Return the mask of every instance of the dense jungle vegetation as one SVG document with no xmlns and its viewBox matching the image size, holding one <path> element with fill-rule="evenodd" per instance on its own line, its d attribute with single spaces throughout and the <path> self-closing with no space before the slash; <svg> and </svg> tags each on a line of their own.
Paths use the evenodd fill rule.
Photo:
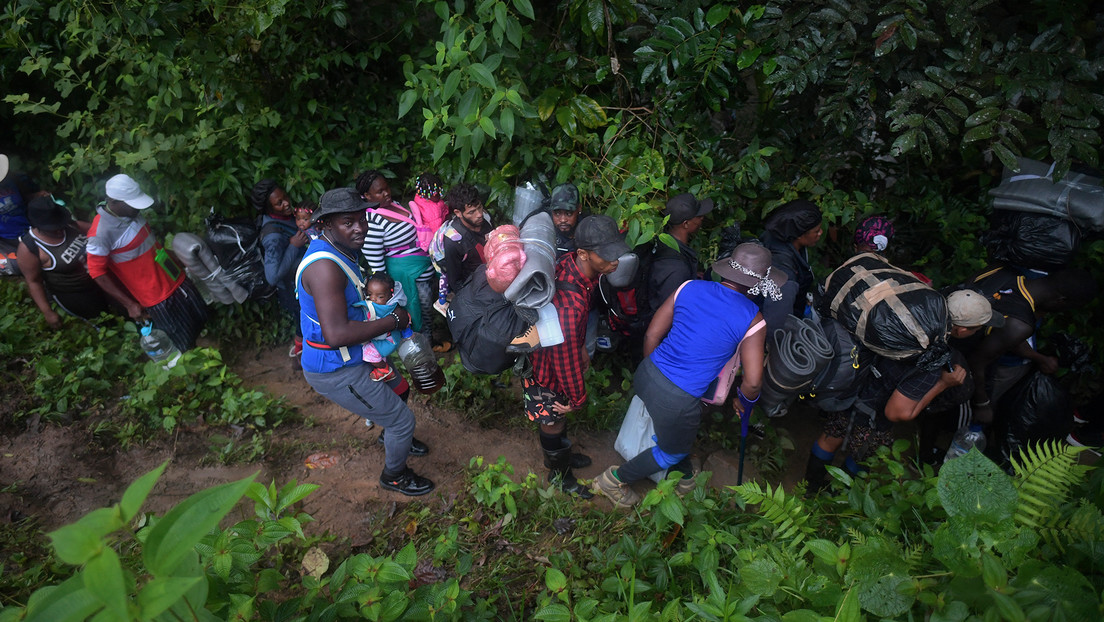
<svg viewBox="0 0 1104 622">
<path fill-rule="evenodd" d="M 88 218 L 108 175 L 125 170 L 163 202 L 149 216 L 159 231 L 199 231 L 208 211 L 245 216 L 248 190 L 262 176 L 282 180 L 293 199 L 314 198 L 371 167 L 386 170 L 404 197 L 421 171 L 489 186 L 495 215 L 505 216 L 516 184 L 528 179 L 578 183 L 587 211 L 608 213 L 626 225 L 632 243 L 648 240 L 663 230 L 659 208 L 669 194 L 691 191 L 717 201 L 699 245 L 708 259 L 727 224 L 755 234 L 769 209 L 799 196 L 821 205 L 830 229 L 815 258 L 824 273 L 849 251 L 849 227 L 861 214 L 886 213 L 898 222 L 893 260 L 923 271 L 940 286 L 958 282 L 987 263 L 978 234 L 988 226 L 987 192 L 1019 155 L 1055 163 L 1059 177 L 1073 166 L 1099 167 L 1104 99 L 1104 13 L 1094 1 L 898 0 L 778 0 L 762 4 L 673 0 L 509 0 L 382 2 L 255 0 L 11 0 L 0 7 L 0 150 Z M 1088 620 L 1104 618 L 1104 478 L 1077 465 L 1077 450 L 1045 445 L 1024 456 L 1011 477 L 974 452 L 935 474 L 906 460 L 903 446 L 883 453 L 867 478 L 853 481 L 839 472 L 834 495 L 814 499 L 757 484 L 679 499 L 667 480 L 629 515 L 576 506 L 530 478 L 512 478 L 510 465 L 472 460 L 471 491 L 447 509 L 413 502 L 376 549 L 323 563 L 294 506 L 312 487 L 238 482 L 198 493 L 161 518 L 140 511 L 161 469 L 137 481 L 119 503 L 51 534 L 52 551 L 23 578 L 4 576 L 0 620 L 309 620 L 362 619 L 719 620 Z M 37 407 L 55 415 L 86 397 L 67 392 L 121 369 L 129 353 L 111 351 L 87 334 L 77 342 L 43 339 L 37 315 L 0 317 L 0 355 L 32 357 L 34 390 L 57 398 Z M 264 395 L 240 390 L 214 351 L 200 349 L 180 372 L 142 381 L 129 408 L 158 412 L 152 422 L 169 430 L 188 402 L 166 402 L 165 381 L 203 401 L 233 399 L 235 422 L 266 412 L 261 427 L 293 416 Z M 1100 301 L 1084 313 L 1063 319 L 1063 328 L 1104 346 Z M 1085 239 L 1077 264 L 1104 275 L 1104 241 Z M 256 517 L 230 526 L 218 523 L 243 496 L 254 501 Z M 254 334 L 256 319 L 230 312 L 219 318 L 220 329 Z M 18 304 L 18 288 L 3 288 L 0 303 Z M 61 347 L 76 347 L 88 360 L 62 359 Z"/>
</svg>

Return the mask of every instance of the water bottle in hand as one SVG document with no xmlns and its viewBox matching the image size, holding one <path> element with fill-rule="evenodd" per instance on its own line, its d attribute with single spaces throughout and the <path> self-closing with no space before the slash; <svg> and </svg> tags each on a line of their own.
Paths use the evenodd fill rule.
<svg viewBox="0 0 1104 622">
<path fill-rule="evenodd" d="M 439 390 L 444 384 L 444 375 L 437 362 L 428 340 L 423 334 L 414 332 L 409 328 L 403 330 L 403 340 L 397 350 L 400 358 L 411 376 L 411 381 L 416 390 L 424 394 L 432 394 Z"/>
<path fill-rule="evenodd" d="M 154 362 L 161 363 L 165 369 L 169 369 L 176 365 L 182 353 L 173 343 L 166 333 L 150 324 L 146 324 L 140 327 L 141 336 L 140 343 L 143 350 Z"/>
</svg>

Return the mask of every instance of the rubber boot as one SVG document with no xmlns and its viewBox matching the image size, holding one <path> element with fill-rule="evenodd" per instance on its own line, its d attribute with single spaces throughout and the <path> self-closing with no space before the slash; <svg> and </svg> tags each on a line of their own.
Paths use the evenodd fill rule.
<svg viewBox="0 0 1104 622">
<path fill-rule="evenodd" d="M 571 464 L 571 447 L 569 443 L 560 449 L 552 451 L 543 450 L 546 464 L 550 465 L 549 481 L 566 493 L 575 494 L 584 499 L 592 498 L 593 494 L 589 488 L 578 481 L 573 474 Z"/>
<path fill-rule="evenodd" d="M 573 469 L 580 469 L 588 467 L 592 464 L 591 458 L 581 453 L 573 452 L 571 454 L 570 467 Z M 571 449 L 573 445 L 571 441 L 566 438 L 561 438 L 562 448 Z M 545 453 L 544 466 L 549 469 L 554 468 L 547 453 Z"/>
<path fill-rule="evenodd" d="M 817 494 L 827 486 L 827 477 L 828 473 L 826 467 L 831 464 L 834 454 L 828 459 L 818 456 L 815 452 L 810 454 L 805 475 L 808 486 L 806 492 L 807 496 L 812 496 Z"/>
</svg>

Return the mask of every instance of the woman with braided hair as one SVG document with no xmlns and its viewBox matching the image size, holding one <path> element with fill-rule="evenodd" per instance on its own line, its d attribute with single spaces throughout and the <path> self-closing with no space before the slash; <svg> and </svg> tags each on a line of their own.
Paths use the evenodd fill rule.
<svg viewBox="0 0 1104 622">
<path fill-rule="evenodd" d="M 369 170 L 359 175 L 356 180 L 356 191 L 370 203 L 378 203 L 378 207 L 367 211 L 368 227 L 362 251 L 372 272 L 387 272 L 400 284 L 410 303 L 407 308 L 410 314 L 412 329 L 431 337 L 431 316 L 433 300 L 432 281 L 435 275 L 428 253 L 419 243 L 419 230 L 428 228 L 419 212 L 403 206 L 393 200 L 389 183 L 379 170 Z"/>
</svg>

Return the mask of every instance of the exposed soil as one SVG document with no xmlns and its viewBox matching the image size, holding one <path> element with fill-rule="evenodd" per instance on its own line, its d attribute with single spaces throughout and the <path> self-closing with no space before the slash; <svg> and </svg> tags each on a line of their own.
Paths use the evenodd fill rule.
<svg viewBox="0 0 1104 622">
<path fill-rule="evenodd" d="M 304 510 L 316 519 L 311 531 L 349 537 L 355 547 L 371 538 L 371 522 L 410 501 L 408 497 L 379 488 L 378 480 L 385 452 L 376 441 L 381 428 L 367 428 L 359 418 L 318 396 L 307 384 L 283 346 L 231 356 L 231 366 L 248 384 L 285 397 L 303 412 L 310 424 L 287 424 L 276 430 L 270 451 L 259 463 L 229 466 L 204 466 L 210 463 L 210 437 L 227 431 L 202 428 L 181 429 L 172 439 L 123 451 L 106 451 L 90 429 L 82 425 L 56 426 L 31 422 L 25 430 L 0 434 L 0 491 L 0 522 L 35 515 L 46 530 L 74 521 L 90 511 L 117 502 L 128 484 L 163 461 L 172 461 L 144 508 L 161 514 L 186 497 L 206 487 L 245 477 L 259 469 L 258 481 L 281 485 L 293 479 L 322 485 L 304 503 Z M 483 455 L 490 462 L 503 455 L 520 479 L 529 471 L 546 475 L 535 434 L 526 426 L 514 424 L 488 430 L 426 397 L 412 393 L 410 404 L 417 418 L 416 436 L 432 449 L 427 457 L 409 459 L 412 468 L 436 481 L 437 489 L 422 500 L 449 499 L 464 486 L 464 471 L 473 455 Z M 608 466 L 623 461 L 612 449 L 616 431 L 590 432 L 580 431 L 571 433 L 577 448 L 591 456 L 595 464 L 576 473 L 581 478 L 593 478 Z M 802 477 L 805 452 L 818 428 L 814 416 L 798 413 L 770 423 L 788 428 L 797 448 L 782 482 L 789 485 Z M 739 460 L 735 450 L 703 450 L 695 459 L 713 474 L 711 486 L 735 485 Z M 307 468 L 306 458 L 321 451 L 336 460 L 327 468 Z M 744 481 L 758 477 L 750 459 L 745 466 Z M 651 483 L 637 484 L 643 493 Z M 605 500 L 591 501 L 609 507 Z"/>
</svg>

